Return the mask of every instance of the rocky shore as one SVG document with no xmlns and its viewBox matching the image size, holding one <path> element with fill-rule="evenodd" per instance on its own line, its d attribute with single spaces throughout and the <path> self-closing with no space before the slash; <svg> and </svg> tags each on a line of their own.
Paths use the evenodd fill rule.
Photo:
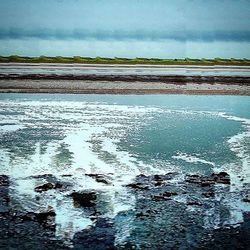
<svg viewBox="0 0 250 250">
<path fill-rule="evenodd" d="M 95 190 L 85 190 L 79 191 L 71 190 L 70 183 L 61 182 L 51 175 L 36 176 L 30 177 L 45 181 L 43 185 L 36 186 L 34 190 L 38 199 L 51 190 L 57 190 L 61 195 L 67 190 L 74 206 L 85 211 L 94 224 L 81 231 L 76 232 L 71 240 L 66 242 L 62 239 L 58 239 L 55 234 L 56 228 L 56 213 L 53 207 L 47 207 L 46 211 L 41 212 L 33 211 L 27 211 L 23 209 L 20 202 L 10 194 L 11 179 L 5 175 L 0 176 L 0 216 L 1 220 L 0 227 L 0 249 L 112 249 L 247 249 L 250 244 L 250 214 L 240 206 L 250 206 L 250 193 L 247 187 L 242 191 L 231 191 L 230 187 L 231 183 L 229 175 L 224 171 L 207 176 L 193 175 L 182 175 L 178 173 L 170 173 L 163 175 L 146 176 L 142 175 L 137 176 L 134 181 L 126 186 L 135 196 L 135 205 L 133 209 L 120 212 L 113 218 L 103 216 L 102 209 L 103 200 L 101 193 Z M 106 185 L 112 185 L 112 177 L 98 174 L 90 174 L 89 177 Z M 243 213 L 241 222 L 233 219 L 239 212 Z"/>
</svg>

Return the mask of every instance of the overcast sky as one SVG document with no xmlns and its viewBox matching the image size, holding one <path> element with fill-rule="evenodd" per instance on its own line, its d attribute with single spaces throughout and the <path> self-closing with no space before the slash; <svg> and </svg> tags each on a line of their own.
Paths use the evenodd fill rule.
<svg viewBox="0 0 250 250">
<path fill-rule="evenodd" d="M 225 57 L 250 58 L 250 0 L 244 0 L 133 0 L 0 0 L 0 55 L 7 55 L 14 54 L 31 56 L 44 55 L 57 56 L 55 55 L 69 56 L 78 55 L 82 56 L 131 57 L 186 58 L 184 57 L 201 58 Z"/>
</svg>

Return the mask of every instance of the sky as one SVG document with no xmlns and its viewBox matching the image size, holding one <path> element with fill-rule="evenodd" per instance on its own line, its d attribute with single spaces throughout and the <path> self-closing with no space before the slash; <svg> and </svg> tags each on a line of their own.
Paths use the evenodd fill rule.
<svg viewBox="0 0 250 250">
<path fill-rule="evenodd" d="M 250 58 L 250 0 L 143 0 L 20 0 L 0 0 L 0 55 L 11 55 L 36 56 L 44 55 L 51 56 L 130 57 L 165 58 L 213 58 L 217 57 L 228 58 Z"/>
</svg>

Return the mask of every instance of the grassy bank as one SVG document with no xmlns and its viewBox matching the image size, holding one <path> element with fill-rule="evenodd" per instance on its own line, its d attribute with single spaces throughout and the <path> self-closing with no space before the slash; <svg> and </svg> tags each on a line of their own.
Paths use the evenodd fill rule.
<svg viewBox="0 0 250 250">
<path fill-rule="evenodd" d="M 135 65 L 133 64 L 168 65 L 231 65 L 246 66 L 250 66 L 250 59 L 233 59 L 235 58 L 227 59 L 218 58 L 210 59 L 192 59 L 188 58 L 182 59 L 168 59 L 146 58 L 135 58 L 131 59 L 114 57 L 116 58 L 111 58 L 95 57 L 97 58 L 75 56 L 73 57 L 60 57 L 62 56 L 52 57 L 43 56 L 37 57 L 23 57 L 14 55 L 9 57 L 0 56 L 0 63 L 12 63 L 10 62 L 17 63 L 76 63 L 99 64 L 128 64 Z"/>
</svg>

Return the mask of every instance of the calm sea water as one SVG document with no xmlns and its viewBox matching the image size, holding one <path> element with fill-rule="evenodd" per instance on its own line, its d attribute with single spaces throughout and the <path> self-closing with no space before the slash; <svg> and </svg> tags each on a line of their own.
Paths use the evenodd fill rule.
<svg viewBox="0 0 250 250">
<path fill-rule="evenodd" d="M 37 200 L 34 188 L 44 182 L 33 177 L 37 175 L 52 174 L 61 180 L 70 182 L 73 186 L 69 193 L 73 190 L 95 189 L 104 191 L 105 199 L 107 203 L 105 215 L 113 218 L 118 212 L 133 208 L 134 198 L 124 185 L 131 182 L 136 175 L 141 174 L 148 175 L 176 171 L 184 174 L 188 173 L 209 174 L 215 171 L 227 171 L 231 178 L 231 190 L 242 190 L 248 187 L 250 180 L 250 97 L 232 96 L 201 96 L 167 95 L 120 96 L 108 95 L 0 94 L 0 173 L 10 175 L 12 182 L 11 193 L 12 197 L 18 197 L 24 208 L 28 211 L 41 211 L 49 206 L 55 207 L 57 218 L 57 237 L 64 237 L 66 231 L 72 238 L 74 233 L 89 225 L 93 222 L 79 210 L 73 206 L 71 199 L 67 198 L 67 193 L 63 194 L 54 190 Z M 87 173 L 94 173 L 112 175 L 112 186 L 105 185 L 83 175 Z M 248 205 L 238 211 L 250 209 Z"/>
</svg>

